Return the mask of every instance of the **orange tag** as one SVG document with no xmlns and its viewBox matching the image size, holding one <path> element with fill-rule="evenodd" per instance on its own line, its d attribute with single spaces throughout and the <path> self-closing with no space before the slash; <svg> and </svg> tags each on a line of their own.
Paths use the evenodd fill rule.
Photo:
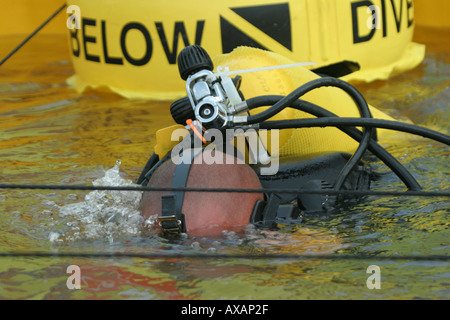
<svg viewBox="0 0 450 320">
<path fill-rule="evenodd" d="M 207 142 L 201 134 L 197 129 L 193 123 L 194 122 L 190 119 L 186 120 L 187 125 L 189 125 L 196 135 L 200 138 L 202 142 L 206 144 Z"/>
</svg>

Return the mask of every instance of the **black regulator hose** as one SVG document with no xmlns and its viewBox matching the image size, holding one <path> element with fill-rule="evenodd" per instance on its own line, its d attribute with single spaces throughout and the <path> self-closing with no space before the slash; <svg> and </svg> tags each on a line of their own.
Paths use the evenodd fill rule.
<svg viewBox="0 0 450 320">
<path fill-rule="evenodd" d="M 355 102 L 362 117 L 372 118 L 371 112 L 365 99 L 359 91 L 351 85 L 344 81 L 339 79 L 329 77 L 331 78 L 321 78 L 313 80 L 299 87 L 289 94 L 278 101 L 271 107 L 264 111 L 254 115 L 249 116 L 247 120 L 247 124 L 253 124 L 262 122 L 274 116 L 280 112 L 285 108 L 290 106 L 303 95 L 315 89 L 327 86 L 340 88 L 348 94 Z"/>
<path fill-rule="evenodd" d="M 450 146 L 450 137 L 438 132 L 425 128 L 389 120 L 354 118 L 349 118 L 323 117 L 325 118 L 288 120 L 276 121 L 269 121 L 261 123 L 259 127 L 261 129 L 279 129 L 292 128 L 321 127 L 332 126 L 334 127 L 351 126 L 374 127 L 393 130 L 410 133 L 435 140 Z M 408 184 L 408 189 L 415 191 L 420 190 L 420 186 L 415 184 L 411 186 Z M 390 162 L 386 164 L 391 168 L 391 164 Z"/>
<path fill-rule="evenodd" d="M 141 184 L 144 182 L 145 176 L 149 170 L 157 164 L 159 160 L 159 156 L 154 152 L 149 159 L 146 164 L 144 168 L 141 173 L 136 182 L 136 184 Z"/>
<path fill-rule="evenodd" d="M 301 86 L 288 95 L 277 102 L 273 106 L 262 112 L 248 117 L 247 122 L 249 124 L 262 122 L 270 118 L 292 104 L 302 96 L 312 90 L 326 86 L 335 87 L 340 89 L 347 93 L 355 102 L 360 114 L 364 118 L 372 118 L 370 110 L 366 101 L 360 92 L 354 87 L 345 81 L 335 78 L 321 78 L 313 80 Z M 340 190 L 350 173 L 361 160 L 369 145 L 372 135 L 376 136 L 375 128 L 364 127 L 363 134 L 357 149 L 350 159 L 339 174 L 333 185 L 335 190 Z"/>
<path fill-rule="evenodd" d="M 355 118 L 335 117 L 322 117 L 322 118 L 283 120 L 277 121 L 267 121 L 259 124 L 259 129 L 278 129 L 295 128 L 318 127 L 356 126 L 386 129 L 409 133 L 432 139 L 443 144 L 450 145 L 450 137 L 441 133 L 425 128 L 405 123 L 395 121 L 380 119 Z"/>
<path fill-rule="evenodd" d="M 368 149 L 396 174 L 409 190 L 416 191 L 422 190 L 421 186 L 407 169 L 394 157 L 381 146 L 373 139 L 369 143 Z M 334 117 L 338 118 L 338 116 L 326 109 L 304 100 L 297 99 L 290 107 L 310 114 L 317 117 Z M 264 96 L 260 96 L 248 99 L 246 102 L 250 110 L 260 107 L 273 105 L 282 99 L 284 96 L 274 95 L 268 95 Z M 361 131 L 353 127 L 336 127 L 358 142 L 362 140 L 362 135 Z"/>
</svg>

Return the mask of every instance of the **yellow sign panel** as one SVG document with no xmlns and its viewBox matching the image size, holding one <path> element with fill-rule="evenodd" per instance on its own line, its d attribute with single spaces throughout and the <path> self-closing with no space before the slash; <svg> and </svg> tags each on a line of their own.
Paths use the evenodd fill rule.
<svg viewBox="0 0 450 320">
<path fill-rule="evenodd" d="M 176 60 L 177 55 L 187 45 L 198 44 L 205 48 L 212 57 L 229 52 L 239 46 L 250 46 L 278 53 L 295 62 L 317 62 L 314 67 L 317 72 L 339 77 L 349 81 L 370 81 L 387 78 L 394 74 L 408 70 L 420 64 L 424 56 L 424 46 L 411 42 L 414 29 L 414 0 L 297 0 L 265 2 L 253 0 L 206 1 L 202 0 L 191 1 L 135 0 L 131 1 L 83 0 L 68 1 L 69 9 L 68 19 L 78 22 L 69 31 L 69 42 L 76 74 L 72 81 L 80 90 L 89 87 L 107 87 L 123 96 L 131 98 L 174 99 L 185 95 L 184 84 L 179 75 Z"/>
</svg>

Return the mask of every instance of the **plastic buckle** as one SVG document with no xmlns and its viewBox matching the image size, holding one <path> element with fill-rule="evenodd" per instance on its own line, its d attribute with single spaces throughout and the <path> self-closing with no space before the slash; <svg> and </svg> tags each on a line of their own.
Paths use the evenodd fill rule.
<svg viewBox="0 0 450 320">
<path fill-rule="evenodd" d="M 162 231 L 166 234 L 173 235 L 177 235 L 182 233 L 182 222 L 174 215 L 170 215 L 172 216 L 162 216 L 158 218 L 160 226 L 162 227 Z"/>
<path fill-rule="evenodd" d="M 250 218 L 250 222 L 258 227 L 266 229 L 276 229 L 276 220 L 278 211 L 280 207 L 281 201 L 280 197 L 275 194 L 271 194 L 267 202 L 260 200 L 256 202 L 254 207 Z"/>
<path fill-rule="evenodd" d="M 161 227 L 164 234 L 172 236 L 181 235 L 181 233 L 186 232 L 184 222 L 184 215 L 177 212 L 177 196 L 172 194 L 162 196 L 162 214 L 159 218 L 159 223 Z"/>
</svg>

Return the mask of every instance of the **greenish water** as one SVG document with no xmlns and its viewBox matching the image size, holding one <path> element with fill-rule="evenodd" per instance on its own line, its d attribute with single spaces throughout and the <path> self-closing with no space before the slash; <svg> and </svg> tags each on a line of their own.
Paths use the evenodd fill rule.
<svg viewBox="0 0 450 320">
<path fill-rule="evenodd" d="M 173 242 L 141 231 L 133 200 L 119 194 L 96 194 L 78 191 L 8 190 L 0 190 L 0 252 L 90 253 L 201 254 L 210 256 L 199 258 L 170 258 L 0 257 L 0 299 L 276 299 L 450 299 L 450 264 L 448 260 L 433 260 L 397 259 L 401 256 L 418 256 L 448 255 L 450 251 L 449 198 L 369 197 L 358 203 L 348 203 L 331 214 L 306 216 L 301 225 L 282 227 L 278 232 L 260 232 L 250 229 L 244 234 L 225 233 L 218 239 L 187 239 Z M 90 92 L 80 96 L 65 85 L 64 80 L 74 72 L 62 49 L 52 56 L 50 63 L 45 55 L 32 61 L 25 53 L 12 64 L 0 69 L 0 178 L 2 183 L 39 184 L 72 184 L 89 185 L 97 179 L 105 178 L 105 172 L 121 160 L 120 170 L 112 178 L 125 184 L 137 177 L 153 148 L 156 130 L 173 124 L 168 109 L 170 102 L 128 101 L 108 93 Z M 450 54 L 429 52 L 423 64 L 416 69 L 388 81 L 358 86 L 369 102 L 395 117 L 449 133 Z M 449 149 L 439 143 L 416 137 L 403 135 L 401 139 L 386 146 L 414 175 L 427 191 L 449 190 Z M 398 179 L 381 163 L 369 157 L 368 161 L 381 176 L 373 184 L 373 190 L 405 190 Z M 245 254 L 335 254 L 337 259 L 247 259 Z M 69 290 L 67 286 L 69 265 L 78 265 L 81 271 L 81 289 Z M 367 287 L 369 265 L 378 265 L 381 272 L 381 289 L 371 289 Z M 215 253 L 242 254 L 242 258 L 214 258 Z M 373 259 L 341 259 L 341 255 L 370 255 Z M 76 206 L 78 213 L 65 215 L 64 207 Z M 41 42 L 57 42 L 62 39 L 43 38 Z M 86 195 L 93 201 L 87 204 Z"/>
</svg>

